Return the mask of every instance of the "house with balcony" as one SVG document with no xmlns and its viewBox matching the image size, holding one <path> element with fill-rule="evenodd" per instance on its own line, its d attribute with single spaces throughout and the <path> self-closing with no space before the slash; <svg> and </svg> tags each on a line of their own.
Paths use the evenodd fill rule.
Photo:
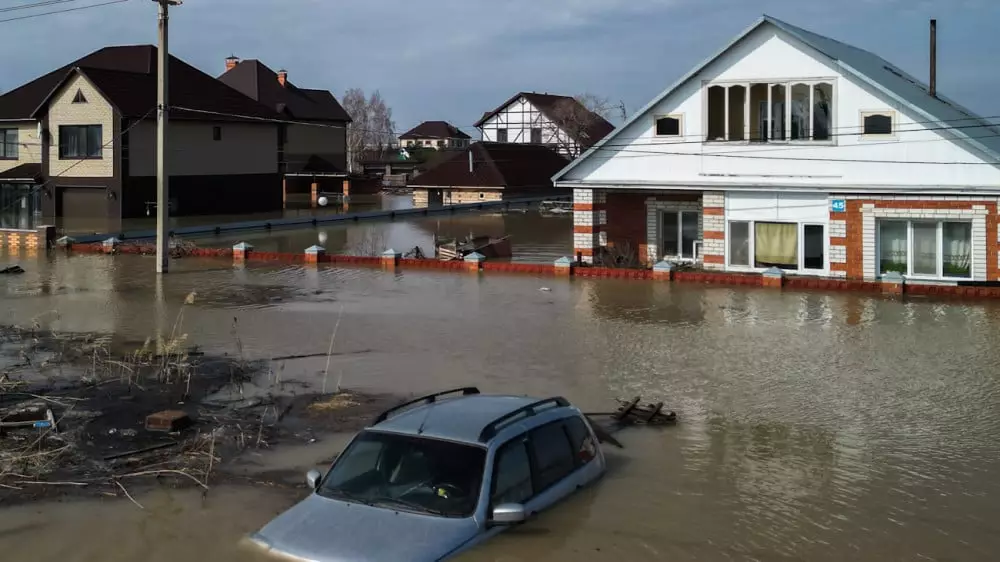
<svg viewBox="0 0 1000 562">
<path fill-rule="evenodd" d="M 323 191 L 341 192 L 349 175 L 347 161 L 347 128 L 352 119 L 333 94 L 329 90 L 301 88 L 290 81 L 288 71 L 283 68 L 275 71 L 256 59 L 241 60 L 234 55 L 225 59 L 225 71 L 218 80 L 271 109 L 284 121 L 279 130 L 281 144 L 279 165 L 283 179 L 285 195 Z"/>
<path fill-rule="evenodd" d="M 481 141 L 489 142 L 547 145 L 572 159 L 610 133 L 615 128 L 606 119 L 587 108 L 576 99 L 570 96 L 531 92 L 519 92 L 494 109 L 485 113 L 475 125 L 481 132 Z"/>
<path fill-rule="evenodd" d="M 399 136 L 400 146 L 407 149 L 424 148 L 432 148 L 437 150 L 452 149 L 463 149 L 469 145 L 471 137 L 456 127 L 445 121 L 425 121 Z"/>
<path fill-rule="evenodd" d="M 697 263 L 708 269 L 757 272 L 777 267 L 789 274 L 868 279 L 899 272 L 910 282 L 964 283 L 1000 281 L 998 265 L 998 198 L 1000 194 L 1000 128 L 944 96 L 935 83 L 933 66 L 927 84 L 872 53 L 765 15 L 714 55 L 681 78 L 553 178 L 556 185 L 574 189 L 574 246 L 585 261 L 599 261 L 609 247 L 631 246 L 647 264 L 662 260 Z"/>
<path fill-rule="evenodd" d="M 3 154 L 0 159 L 0 199 L 22 214 L 6 217 L 28 227 L 39 218 L 53 219 L 67 231 L 112 231 L 120 228 L 122 219 L 155 215 L 156 197 L 156 166 L 157 48 L 149 45 L 104 47 L 0 96 L 0 136 L 3 140 Z M 280 167 L 278 113 L 173 56 L 169 57 L 171 114 L 168 132 L 171 144 L 167 157 L 171 212 L 177 215 L 243 213 L 281 209 Z"/>
</svg>

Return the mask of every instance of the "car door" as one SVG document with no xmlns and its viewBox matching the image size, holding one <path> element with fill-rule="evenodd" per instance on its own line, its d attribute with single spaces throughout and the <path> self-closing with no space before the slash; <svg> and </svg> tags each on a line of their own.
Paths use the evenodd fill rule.
<svg viewBox="0 0 1000 562">
<path fill-rule="evenodd" d="M 577 453 L 572 444 L 566 424 L 567 420 L 563 419 L 539 427 L 529 432 L 528 437 L 529 450 L 532 466 L 532 478 L 535 495 L 525 505 L 529 513 L 538 513 L 575 491 L 578 486 L 578 478 L 570 478 L 582 465 L 578 462 Z"/>
</svg>

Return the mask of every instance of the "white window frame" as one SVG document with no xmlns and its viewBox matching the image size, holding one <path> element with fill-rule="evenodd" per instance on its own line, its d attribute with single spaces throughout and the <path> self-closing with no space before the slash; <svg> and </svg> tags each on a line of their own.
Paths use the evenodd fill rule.
<svg viewBox="0 0 1000 562">
<path fill-rule="evenodd" d="M 658 224 L 656 245 L 662 257 L 677 262 L 696 262 L 699 258 L 699 250 L 701 246 L 701 237 L 696 238 L 692 247 L 692 257 L 682 257 L 681 255 L 683 244 L 683 215 L 688 214 L 695 215 L 696 224 L 702 220 L 701 211 L 683 209 L 665 209 L 658 212 Z M 677 215 L 677 233 L 678 247 L 674 248 L 672 252 L 667 252 L 664 243 L 665 224 L 664 217 L 667 214 L 673 214 Z"/>
<path fill-rule="evenodd" d="M 863 140 L 889 140 L 898 138 L 897 131 L 897 115 L 895 110 L 888 109 L 882 110 L 863 110 L 859 112 L 859 137 Z M 888 134 L 866 134 L 864 131 L 864 118 L 870 116 L 876 116 L 874 115 L 890 116 L 890 122 L 891 132 Z"/>
<path fill-rule="evenodd" d="M 658 114 L 653 116 L 653 136 L 659 138 L 679 138 L 685 136 L 684 121 L 684 114 Z M 657 134 L 657 121 L 666 118 L 674 119 L 678 121 L 678 134 L 675 135 L 671 134 Z"/>
<path fill-rule="evenodd" d="M 917 280 L 962 281 L 974 281 L 977 272 L 975 267 L 976 251 L 973 236 L 974 226 L 970 231 L 970 274 L 966 277 L 957 277 L 944 275 L 943 267 L 944 263 L 943 230 L 943 223 L 965 223 L 973 225 L 973 221 L 968 219 L 940 219 L 878 218 L 875 224 L 875 268 L 876 276 L 880 278 L 884 275 L 881 269 L 881 222 L 901 222 L 906 224 L 907 240 L 907 271 L 903 274 L 905 278 L 911 278 Z M 913 223 L 931 223 L 936 225 L 936 248 L 937 262 L 935 275 L 913 273 Z"/>
<path fill-rule="evenodd" d="M 828 145 L 837 146 L 837 121 L 839 93 L 838 80 L 834 77 L 818 77 L 805 79 L 771 79 L 728 81 L 702 81 L 702 144 L 785 144 Z M 771 139 L 770 130 L 766 141 L 750 139 L 751 103 L 750 88 L 756 84 L 767 84 L 768 104 L 768 124 L 773 121 L 773 87 L 784 86 L 784 140 Z M 792 88 L 796 85 L 806 85 L 809 89 L 809 139 L 791 139 L 792 119 L 791 112 Z M 814 128 L 815 88 L 816 84 L 827 84 L 831 86 L 832 98 L 829 132 L 831 138 L 824 140 L 813 140 Z M 724 88 L 724 140 L 711 140 L 707 139 L 709 118 L 709 87 L 720 86 Z M 732 85 L 745 87 L 744 112 L 744 140 L 729 140 L 729 89 Z"/>
<path fill-rule="evenodd" d="M 800 274 L 821 275 L 829 274 L 830 268 L 829 224 L 813 220 L 812 221 L 764 220 L 731 219 L 727 218 L 725 222 L 724 253 L 726 270 L 762 272 L 769 268 L 755 267 L 755 224 L 759 222 L 766 223 L 795 224 L 797 228 L 797 268 L 793 270 L 784 270 Z M 805 228 L 808 226 L 818 226 L 823 228 L 823 265 L 821 269 L 806 268 L 804 262 Z M 730 227 L 732 222 L 748 223 L 749 227 L 748 236 L 749 265 L 731 264 L 730 247 Z"/>
</svg>

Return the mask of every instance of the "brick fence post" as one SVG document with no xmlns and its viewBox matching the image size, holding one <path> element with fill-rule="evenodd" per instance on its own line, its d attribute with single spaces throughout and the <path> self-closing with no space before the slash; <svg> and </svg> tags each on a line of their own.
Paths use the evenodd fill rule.
<svg viewBox="0 0 1000 562">
<path fill-rule="evenodd" d="M 381 266 L 385 269 L 395 269 L 399 267 L 402 254 L 390 248 L 381 254 Z"/>
<path fill-rule="evenodd" d="M 776 267 L 772 267 L 762 272 L 762 286 L 770 288 L 782 288 L 784 281 L 784 271 Z"/>
<path fill-rule="evenodd" d="M 317 245 L 313 245 L 305 250 L 305 262 L 309 264 L 317 264 L 325 255 L 326 250 L 322 247 Z"/>
<path fill-rule="evenodd" d="M 881 288 L 883 294 L 896 295 L 903 295 L 905 291 L 905 279 L 899 272 L 889 272 L 881 276 Z"/>
<path fill-rule="evenodd" d="M 116 237 L 112 237 L 107 239 L 102 242 L 102 247 L 105 254 L 111 254 L 116 252 L 119 245 L 121 241 Z"/>
<path fill-rule="evenodd" d="M 249 258 L 254 246 L 250 244 L 242 241 L 233 246 L 232 250 L 233 254 L 234 262 L 244 263 Z"/>
<path fill-rule="evenodd" d="M 43 225 L 38 227 L 37 226 L 38 244 L 39 246 L 47 249 L 54 246 L 56 238 L 56 227 L 53 225 Z"/>
<path fill-rule="evenodd" d="M 656 279 L 669 281 L 673 281 L 674 272 L 677 267 L 672 263 L 664 261 L 660 261 L 653 266 L 653 278 Z"/>
<path fill-rule="evenodd" d="M 468 271 L 477 273 L 481 270 L 482 264 L 487 259 L 484 255 L 478 252 L 472 252 L 464 257 L 464 262 Z"/>
<path fill-rule="evenodd" d="M 573 276 L 575 265 L 571 258 L 564 256 L 554 261 L 554 267 L 555 275 L 560 276 Z"/>
</svg>

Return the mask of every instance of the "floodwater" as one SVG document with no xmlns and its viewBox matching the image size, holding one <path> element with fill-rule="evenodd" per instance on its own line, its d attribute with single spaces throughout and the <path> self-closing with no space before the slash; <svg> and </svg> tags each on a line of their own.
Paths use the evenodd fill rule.
<svg viewBox="0 0 1000 562">
<path fill-rule="evenodd" d="M 339 315 L 335 360 L 329 371 L 351 389 L 414 393 L 474 383 L 485 391 L 564 395 L 588 411 L 612 409 L 612 398 L 637 396 L 664 401 L 680 415 L 677 427 L 628 429 L 618 434 L 626 449 L 611 449 L 608 478 L 524 527 L 511 531 L 463 558 L 472 562 L 545 560 L 826 561 L 995 560 L 1000 549 L 1000 440 L 1000 381 L 995 367 L 1000 359 L 1000 302 L 891 301 L 880 297 L 623 281 L 282 266 L 235 268 L 225 260 L 176 260 L 174 271 L 156 283 L 151 257 L 59 256 L 50 261 L 22 262 L 28 273 L 0 280 L 6 323 L 37 323 L 59 331 L 100 331 L 136 341 L 171 327 L 188 292 L 198 292 L 183 314 L 182 331 L 208 350 L 235 352 L 233 317 L 246 353 L 261 358 L 326 351 Z M 213 488 L 204 500 L 197 491 L 160 491 L 136 496 L 144 510 L 123 499 L 43 504 L 0 509 L 0 551 L 10 560 L 131 562 L 188 559 L 222 562 L 253 560 L 236 542 L 300 496 L 258 487 Z M 310 448 L 277 452 L 270 461 L 304 471 L 328 461 L 344 438 L 332 436 Z M 284 376 L 320 384 L 324 359 L 284 363 Z"/>
</svg>

